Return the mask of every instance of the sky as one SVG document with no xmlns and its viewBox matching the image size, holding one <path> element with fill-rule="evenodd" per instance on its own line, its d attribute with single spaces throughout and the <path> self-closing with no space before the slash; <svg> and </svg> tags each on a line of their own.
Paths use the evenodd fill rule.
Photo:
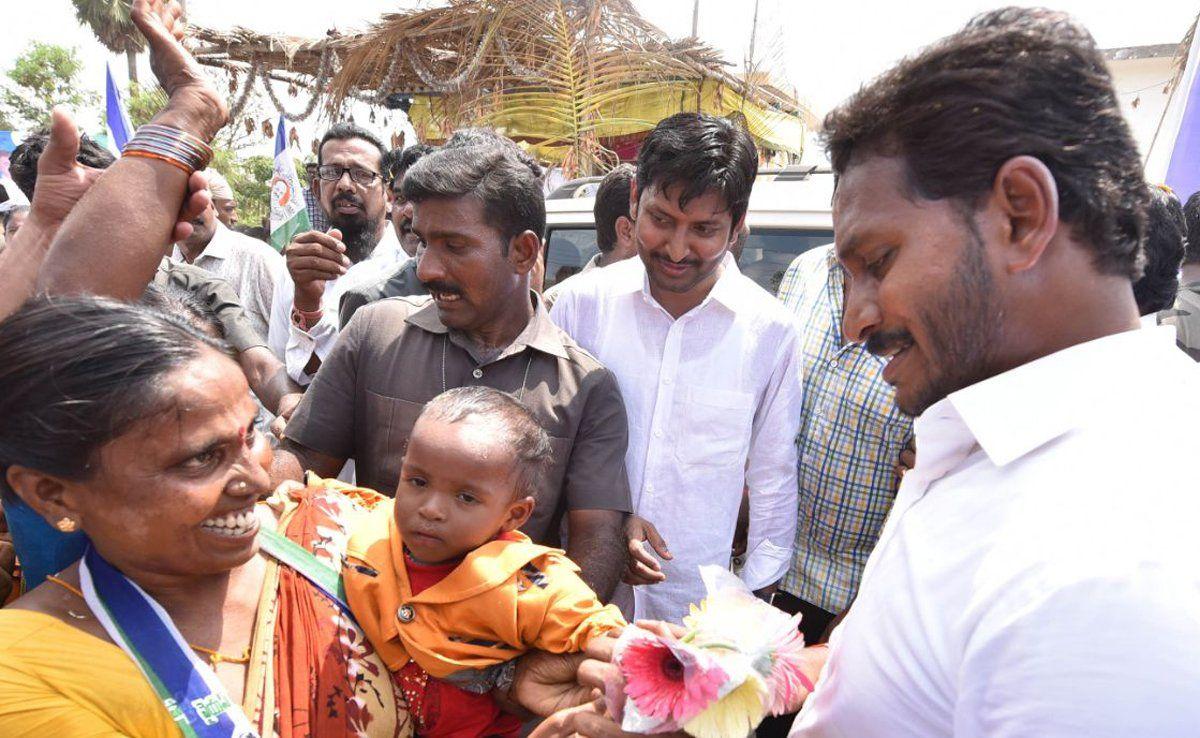
<svg viewBox="0 0 1200 738">
<path fill-rule="evenodd" d="M 820 116 L 900 58 L 962 26 L 974 14 L 1004 4 L 1003 0 L 863 0 L 844 2 L 789 0 L 760 0 L 755 52 L 756 61 L 770 69 Z M 334 27 L 344 31 L 364 28 L 383 13 L 432 4 L 413 0 L 337 0 L 336 4 L 286 0 L 186 0 L 191 23 L 224 30 L 240 25 L 257 31 L 316 37 Z M 1046 0 L 1042 3 L 1071 13 L 1087 25 L 1103 48 L 1180 42 L 1200 8 L 1200 0 Z M 37 0 L 37 12 L 12 12 L 11 8 L 32 7 L 35 0 L 0 0 L 6 10 L 0 32 L 0 72 L 6 76 L 14 59 L 33 39 L 77 48 L 85 63 L 85 86 L 103 94 L 104 62 L 110 60 L 119 85 L 125 84 L 125 58 L 109 55 L 88 31 L 77 24 L 70 0 Z M 736 71 L 742 68 L 750 42 L 755 0 L 699 0 L 698 37 L 722 51 Z M 694 0 L 632 0 L 641 13 L 675 39 L 690 35 Z M 382 133 L 405 129 L 403 116 L 399 112 L 376 124 Z M 80 114 L 80 122 L 89 130 L 99 124 L 98 112 Z M 310 124 L 300 126 L 303 140 L 311 138 Z M 148 63 L 142 58 L 142 73 L 149 78 Z"/>
</svg>

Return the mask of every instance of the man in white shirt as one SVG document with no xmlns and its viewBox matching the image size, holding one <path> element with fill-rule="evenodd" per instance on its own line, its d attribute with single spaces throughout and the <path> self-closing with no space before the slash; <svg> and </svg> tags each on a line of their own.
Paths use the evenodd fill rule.
<svg viewBox="0 0 1200 738">
<path fill-rule="evenodd" d="M 794 440 L 801 409 L 800 341 L 793 318 L 779 302 L 739 272 L 729 248 L 743 222 L 757 168 L 757 153 L 748 133 L 725 119 L 685 112 L 663 120 L 648 136 L 640 152 L 629 208 L 635 217 L 634 234 L 639 257 L 579 276 L 563 286 L 550 317 L 615 374 L 628 410 L 631 436 L 626 461 L 635 512 L 629 531 L 632 561 L 626 582 L 639 585 L 634 592 L 635 616 L 677 621 L 705 594 L 697 567 L 707 564 L 728 565 L 743 489 L 748 486 L 750 517 L 747 556 L 740 576 L 755 590 L 769 590 L 782 578 L 790 562 L 797 517 L 796 450 Z M 646 539 L 662 558 L 661 563 L 641 546 Z"/>
<path fill-rule="evenodd" d="M 334 345 L 338 331 L 338 310 L 340 297 L 347 289 L 379 280 L 408 258 L 388 220 L 386 177 L 382 170 L 386 153 L 377 136 L 351 123 L 340 122 L 326 132 L 318 148 L 317 179 L 320 203 L 332 226 L 328 232 L 310 231 L 300 234 L 284 249 L 289 273 L 278 288 L 272 309 L 269 340 L 270 348 L 284 359 L 290 377 L 306 386 Z"/>
<path fill-rule="evenodd" d="M 202 214 L 192 221 L 193 231 L 189 237 L 173 246 L 172 257 L 219 275 L 230 284 L 238 295 L 255 330 L 264 340 L 267 336 L 276 285 L 285 278 L 287 270 L 283 257 L 266 243 L 227 228 L 219 219 L 215 206 L 210 203 Z"/>
<path fill-rule="evenodd" d="M 233 229 L 238 223 L 236 196 L 232 188 L 224 176 L 215 169 L 210 169 L 205 172 L 208 179 L 208 187 L 217 217 L 226 227 Z"/>
<path fill-rule="evenodd" d="M 838 257 L 848 274 L 843 326 L 847 338 L 888 359 L 883 378 L 895 387 L 898 407 L 916 417 L 916 464 L 905 476 L 846 620 L 834 631 L 821 678 L 793 727 L 792 737 L 1195 736 L 1200 729 L 1200 495 L 1183 459 L 1195 456 L 1193 421 L 1200 413 L 1200 376 L 1166 329 L 1140 330 L 1131 283 L 1138 275 L 1147 201 L 1141 162 L 1100 53 L 1088 32 L 1062 13 L 1007 8 L 986 14 L 875 80 L 827 117 L 824 131 L 838 183 L 833 205 Z"/>
</svg>

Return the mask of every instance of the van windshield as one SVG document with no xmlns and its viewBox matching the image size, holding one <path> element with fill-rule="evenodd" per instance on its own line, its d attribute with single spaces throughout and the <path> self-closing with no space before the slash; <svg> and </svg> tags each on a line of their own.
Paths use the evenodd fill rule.
<svg viewBox="0 0 1200 738">
<path fill-rule="evenodd" d="M 744 248 L 738 265 L 742 272 L 772 294 L 776 294 L 787 267 L 796 256 L 813 248 L 833 243 L 833 231 L 826 229 L 752 229 Z M 547 246 L 545 288 L 550 287 L 580 271 L 583 267 L 598 251 L 594 227 L 573 226 L 565 228 L 552 228 L 548 231 Z"/>
</svg>

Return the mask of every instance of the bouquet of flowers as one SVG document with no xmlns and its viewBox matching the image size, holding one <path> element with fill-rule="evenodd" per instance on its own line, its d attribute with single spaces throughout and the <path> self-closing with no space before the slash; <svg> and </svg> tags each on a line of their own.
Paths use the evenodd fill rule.
<svg viewBox="0 0 1200 738">
<path fill-rule="evenodd" d="M 800 615 L 790 616 L 755 597 L 737 577 L 718 566 L 700 567 L 708 595 L 683 621 L 686 632 L 680 639 L 634 626 L 626 627 L 616 646 L 613 659 L 623 677 L 620 683 L 606 685 L 607 707 L 626 731 L 648 734 L 683 730 L 697 738 L 725 738 L 748 735 L 768 714 L 779 715 L 791 711 L 814 686 L 802 670 L 804 641 L 798 630 Z"/>
</svg>

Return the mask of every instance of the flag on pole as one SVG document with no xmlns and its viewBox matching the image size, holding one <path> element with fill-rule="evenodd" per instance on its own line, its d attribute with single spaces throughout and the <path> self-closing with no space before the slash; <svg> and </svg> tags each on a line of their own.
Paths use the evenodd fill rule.
<svg viewBox="0 0 1200 738">
<path fill-rule="evenodd" d="M 288 140 L 285 120 L 281 114 L 276 131 L 275 142 L 274 172 L 270 185 L 270 238 L 272 246 L 281 251 L 292 240 L 295 235 L 311 228 L 301 184 L 296 172 L 293 160 L 288 149 Z"/>
<path fill-rule="evenodd" d="M 1193 193 L 1200 190 L 1200 85 L 1197 81 L 1197 68 L 1200 63 L 1200 34 L 1194 29 L 1188 60 L 1176 94 L 1183 98 L 1182 114 L 1173 143 L 1165 181 L 1184 202 Z"/>
<path fill-rule="evenodd" d="M 114 81 L 110 66 L 106 62 L 106 127 L 108 135 L 108 145 L 113 154 L 119 157 L 124 146 L 133 135 L 134 129 L 130 121 L 123 99 Z"/>
<path fill-rule="evenodd" d="M 1176 79 L 1145 158 L 1145 178 L 1150 183 L 1165 183 L 1171 187 L 1180 199 L 1185 201 L 1192 193 L 1200 189 L 1200 78 L 1200 34 L 1194 25 L 1186 65 Z"/>
</svg>

